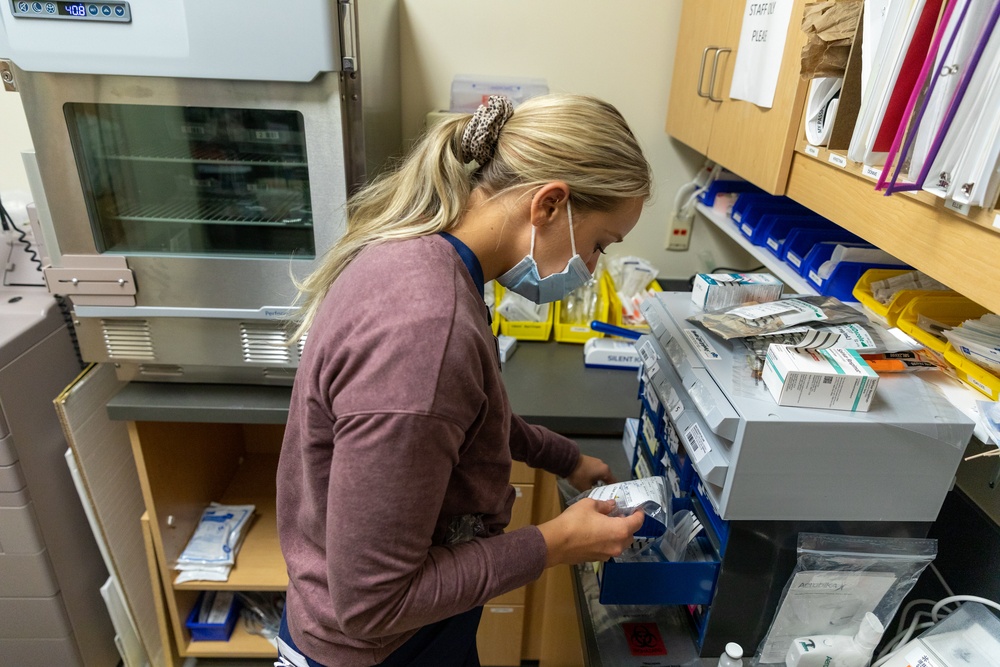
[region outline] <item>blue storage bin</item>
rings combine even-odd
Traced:
[[[712,602],[720,565],[717,554],[709,539],[704,534],[696,538],[706,554],[712,554],[713,560],[696,562],[616,562],[612,560],[604,563],[599,573],[600,592],[599,601],[603,604],[705,605]],[[692,498],[680,498],[673,501],[672,510],[692,509]],[[712,529],[706,525],[706,531]]]
[[[775,214],[760,222],[758,235],[763,241],[757,244],[765,247],[774,255],[779,258],[781,257],[783,245],[789,234],[794,229],[821,229],[836,230],[841,229],[830,221],[819,216],[806,216]]]
[[[790,231],[783,244],[781,259],[801,275],[805,275],[806,259],[816,245],[824,242],[845,243],[863,243],[862,239],[850,232],[840,229],[815,229],[799,228]]]
[[[730,212],[730,218],[739,226],[740,223],[747,208],[756,203],[763,202],[772,202],[791,201],[786,198],[765,193],[748,192],[739,195]]]
[[[863,248],[874,248],[874,245],[864,242],[840,242],[825,238],[812,245],[814,246],[804,255],[801,266],[800,273],[811,284],[819,290],[820,285],[819,281],[810,279],[810,272],[815,277],[820,266],[832,257],[834,250],[838,245],[845,246]]]
[[[698,197],[700,202],[710,207],[714,205],[715,199],[718,194],[729,193],[764,193],[760,188],[747,181],[733,180],[715,180]]]
[[[845,302],[858,301],[853,294],[854,288],[861,276],[870,269],[891,269],[908,268],[898,265],[875,264],[859,262],[840,262],[825,280],[820,280],[815,270],[810,270],[806,280],[815,287],[820,294],[837,298]]]
[[[679,486],[682,493],[689,493],[698,479],[693,466],[687,457],[686,452],[681,445],[675,454],[669,446],[668,439],[666,433],[664,432],[661,443],[663,452],[667,457],[678,478]]]
[[[206,595],[214,593],[216,591],[204,591],[199,596],[194,606],[188,616],[185,623],[191,634],[192,641],[228,641],[231,636],[239,614],[240,601],[238,596],[234,596],[224,623],[219,624],[199,623],[197,620],[202,603]]]
[[[801,222],[797,227],[810,227],[814,222],[817,227],[826,221],[820,216],[809,213],[804,213],[798,210],[767,212],[748,223],[741,224],[741,232],[756,246],[766,246],[768,237],[778,222],[782,220],[797,219]],[[745,219],[752,218],[752,211]]]
[[[752,203],[743,211],[741,219],[738,223],[741,234],[745,237],[752,240],[757,229],[765,216],[777,214],[789,214],[810,215],[809,210],[791,200],[784,199],[776,202],[760,202]]]

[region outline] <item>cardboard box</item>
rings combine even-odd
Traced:
[[[707,311],[714,311],[749,303],[762,303],[778,300],[782,294],[783,284],[774,275],[763,273],[719,273],[715,274],[696,274],[692,288],[692,302]]]
[[[856,411],[868,411],[878,383],[878,375],[860,356],[855,350],[836,348],[817,350],[801,350],[788,345],[773,344],[769,346],[763,371],[763,379],[769,391],[779,405],[837,409]]]

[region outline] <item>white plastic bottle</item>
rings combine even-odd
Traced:
[[[743,648],[738,644],[731,642],[725,646],[725,651],[719,659],[718,667],[742,667]]]
[[[786,655],[786,667],[868,667],[872,654],[884,631],[883,625],[875,615],[869,612],[865,616],[855,636],[831,635],[822,635],[796,638],[792,643]]]

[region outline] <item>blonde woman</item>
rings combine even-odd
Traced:
[[[605,462],[581,454],[575,442],[512,415],[483,298],[483,283],[492,279],[537,302],[555,301],[590,278],[600,255],[634,228],[650,189],[650,169],[623,117],[609,104],[584,96],[554,95],[528,100],[515,111],[504,97],[493,97],[476,112],[434,126],[397,168],[366,187],[349,201],[347,232],[302,287],[303,315],[299,335],[309,334],[294,387],[278,472],[278,529],[290,579],[279,648],[282,665],[342,667],[479,665],[475,637],[484,602],[531,582],[552,565],[600,560],[620,554],[642,522],[642,514],[612,518],[613,502],[580,501],[548,523],[505,532],[515,492],[508,482],[512,458],[563,477],[580,490],[612,478]]]

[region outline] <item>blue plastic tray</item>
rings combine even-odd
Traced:
[[[841,229],[817,229],[800,228],[790,230],[782,246],[782,253],[781,258],[801,276],[806,267],[806,260],[813,248],[822,243],[864,243],[861,239],[852,233]]]

